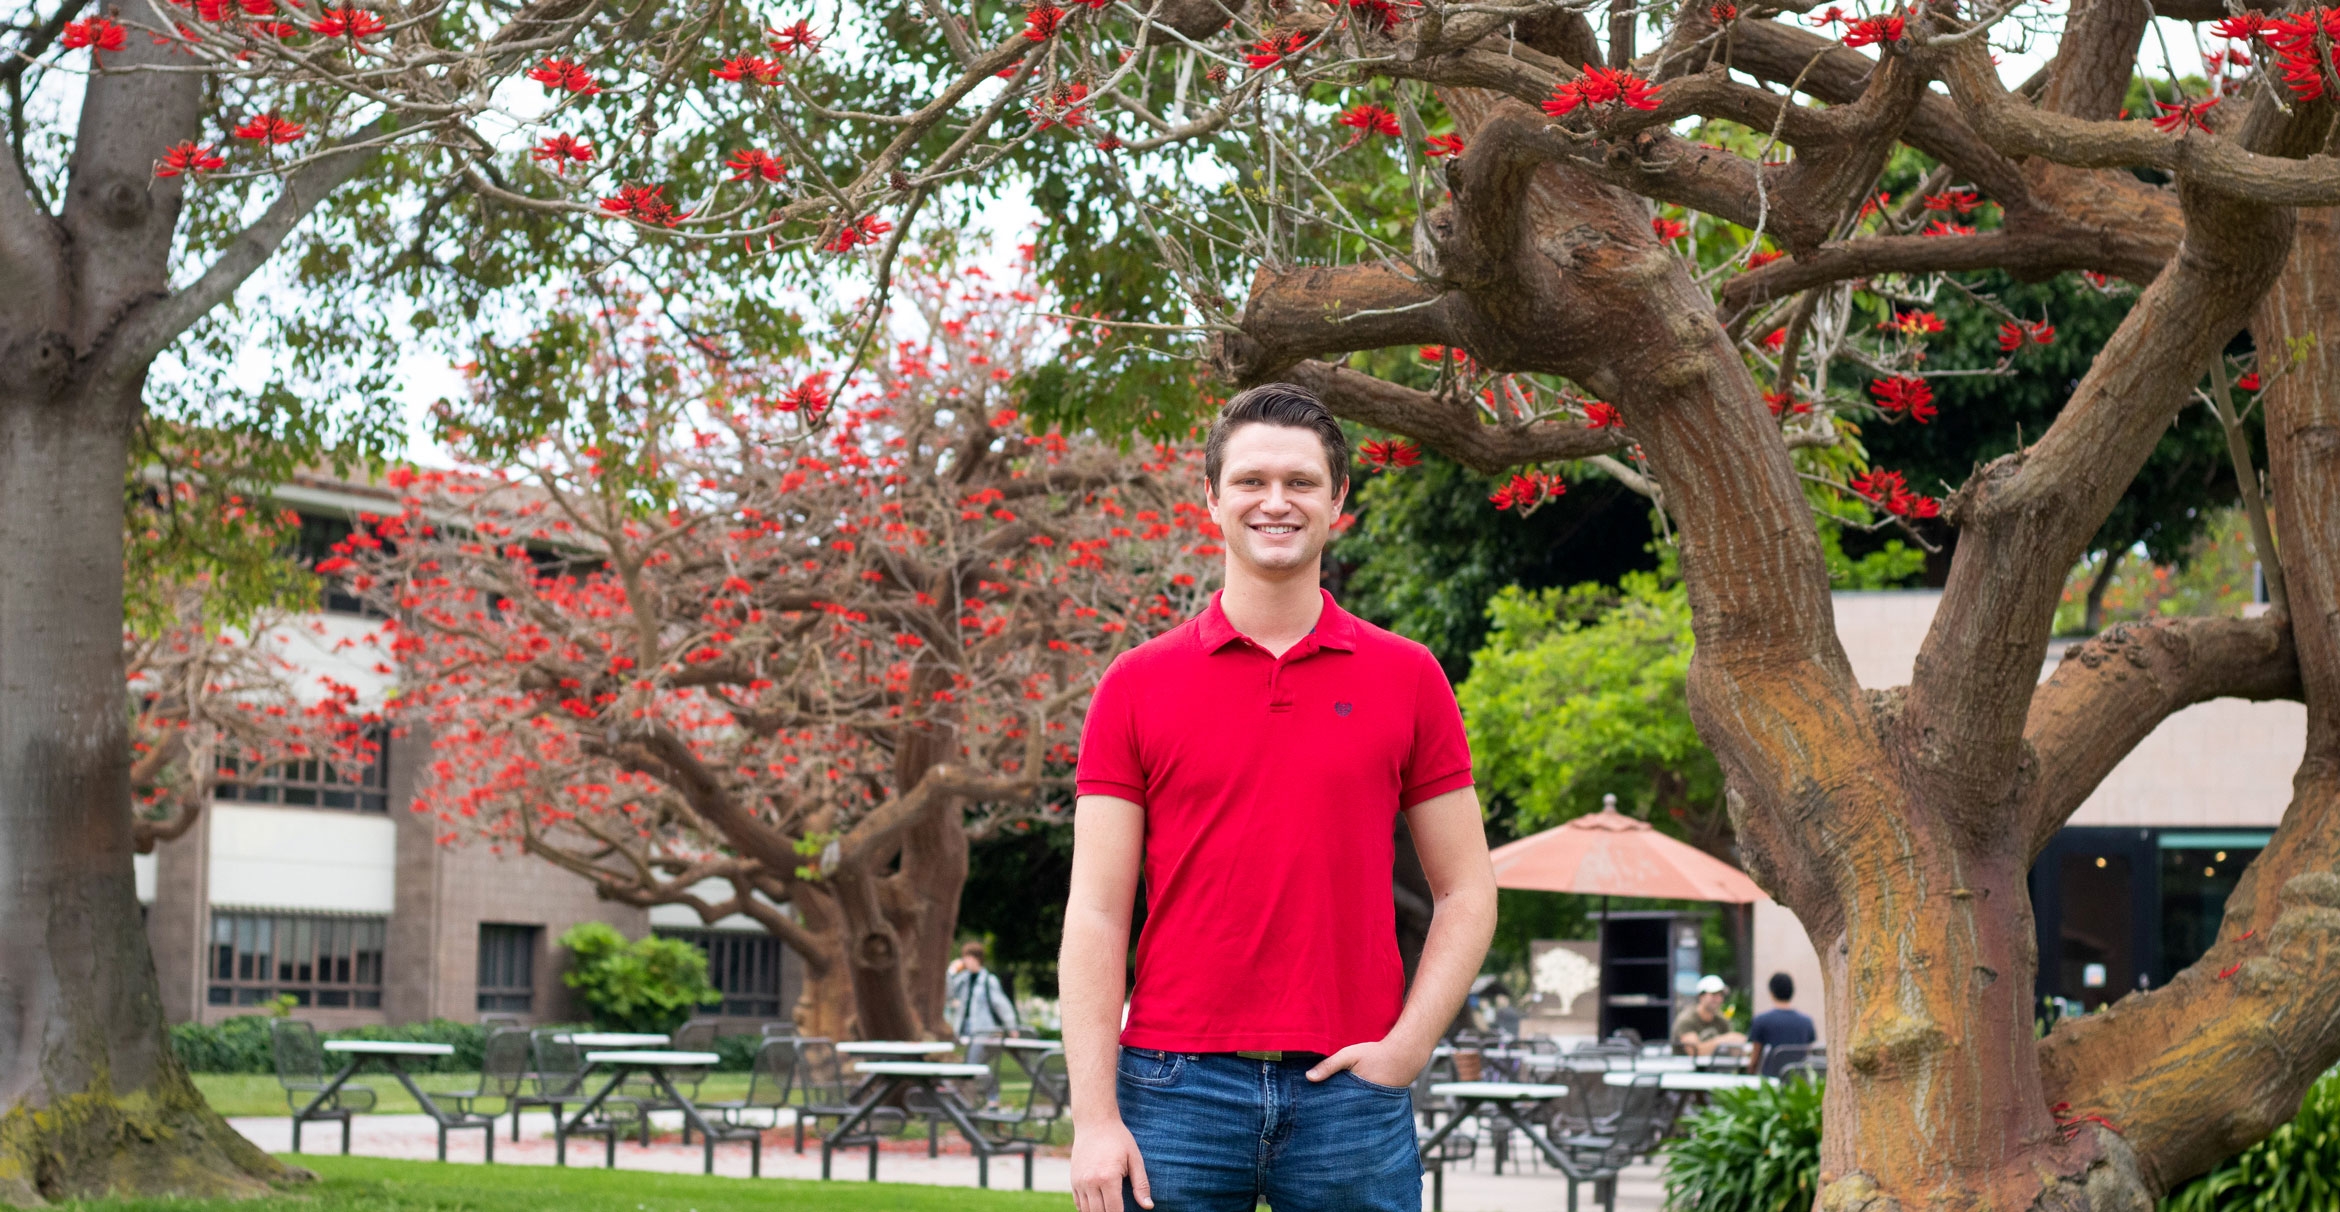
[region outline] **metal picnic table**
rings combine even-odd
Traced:
[[[587,1052],[583,1059],[587,1065],[609,1068],[610,1077],[573,1116],[556,1121],[556,1165],[565,1165],[565,1148],[568,1135],[586,1131],[607,1136],[606,1167],[614,1168],[618,1130],[614,1121],[592,1126],[586,1121],[630,1074],[642,1074],[680,1110],[688,1124],[704,1135],[705,1173],[713,1174],[714,1148],[718,1141],[744,1141],[751,1146],[751,1176],[760,1176],[760,1129],[720,1126],[712,1123],[676,1088],[667,1071],[674,1068],[704,1069],[720,1062],[717,1053],[638,1049]]]
[[[988,1189],[988,1161],[993,1154],[1020,1151],[1024,1156],[1024,1189],[1032,1190],[1034,1141],[998,1142],[987,1137],[968,1116],[967,1109],[943,1082],[988,1076],[990,1069],[984,1064],[905,1061],[879,1061],[857,1063],[855,1069],[868,1079],[856,1094],[853,1111],[822,1139],[822,1179],[830,1179],[833,1150],[879,1108],[914,1090],[924,1095],[951,1122],[968,1142],[979,1162],[979,1185]],[[869,1136],[869,1181],[876,1182],[880,1139],[874,1135]]]
[[[321,1050],[349,1057],[345,1064],[295,1117],[295,1126],[331,1099],[341,1086],[368,1060],[377,1061],[401,1083],[427,1115],[438,1124],[438,1160],[446,1161],[446,1134],[449,1129],[480,1127],[485,1130],[487,1162],[494,1162],[494,1119],[468,1112],[456,1113],[443,1110],[416,1084],[404,1064],[405,1058],[453,1056],[453,1046],[433,1043],[347,1039],[324,1041]],[[348,1153],[348,1121],[344,1121],[343,1153]]]
[[[1521,1116],[1521,1108],[1540,1108],[1568,1095],[1571,1088],[1565,1085],[1504,1082],[1450,1082],[1433,1084],[1429,1089],[1430,1095],[1454,1099],[1457,1107],[1447,1122],[1419,1143],[1419,1150],[1433,1178],[1433,1212],[1443,1208],[1443,1163],[1433,1158],[1438,1148],[1466,1118],[1483,1115],[1525,1136],[1558,1168],[1566,1168],[1556,1147]],[[1496,1173],[1500,1175],[1503,1153],[1497,1152]]]

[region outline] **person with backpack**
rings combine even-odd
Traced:
[[[990,1033],[1011,1034],[1021,1026],[1017,1009],[998,976],[985,968],[985,945],[979,941],[970,941],[963,946],[960,959],[952,965],[946,987],[950,1021],[958,1038],[965,1041],[976,1035]]]

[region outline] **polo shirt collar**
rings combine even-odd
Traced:
[[[1318,622],[1308,638],[1297,647],[1311,651],[1326,648],[1354,652],[1358,633],[1358,621],[1338,606],[1329,591],[1320,589],[1324,604]],[[1223,590],[1213,592],[1206,610],[1198,617],[1198,637],[1205,653],[1216,653],[1231,643],[1244,638],[1232,625],[1222,609]]]

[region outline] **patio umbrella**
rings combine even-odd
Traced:
[[[1499,887],[1642,898],[1662,898],[1747,904],[1765,895],[1744,872],[1689,845],[1658,832],[1649,823],[1617,813],[1614,796],[1606,796],[1602,810],[1498,847],[1491,855]]]

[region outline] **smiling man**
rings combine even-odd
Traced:
[[[1224,406],[1207,437],[1204,492],[1226,548],[1224,588],[1201,615],[1117,659],[1093,697],[1078,762],[1074,864],[1059,974],[1075,1133],[1072,1176],[1079,1212],[1124,1212],[1125,1201],[1170,1212],[1361,1210],[1419,1211],[1422,1183],[1409,1090],[1480,967],[1495,921],[1495,891],[1458,708],[1442,671],[1426,648],[1345,614],[1319,586],[1320,557],[1347,494],[1348,445],[1336,421],[1303,389],[1272,384],[1242,392]],[[1434,918],[1412,988],[1406,987],[1396,945],[1391,880],[1395,820],[1402,812],[1434,892]],[[1133,903],[1142,870],[1148,909],[1125,1019],[1123,980]]]

